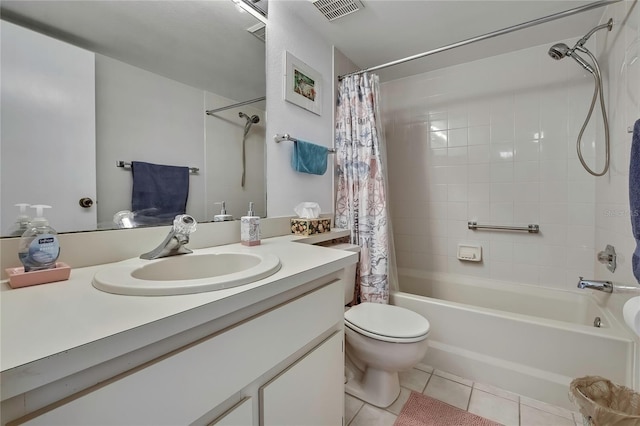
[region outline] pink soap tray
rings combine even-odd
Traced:
[[[70,266],[62,262],[56,262],[56,268],[38,271],[24,272],[24,267],[6,268],[5,270],[9,277],[9,285],[13,288],[17,288],[66,280],[69,279],[71,270]]]

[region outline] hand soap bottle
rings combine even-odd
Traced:
[[[253,209],[253,202],[249,202],[249,210],[247,216],[241,217],[241,244],[248,246],[260,245],[260,217],[255,215]]]
[[[15,206],[20,208],[20,213],[17,217],[15,222],[8,231],[8,235],[13,236],[20,236],[30,227],[31,219],[26,213],[26,208],[31,205],[24,203],[15,204]]]
[[[221,210],[220,214],[214,215],[213,221],[215,222],[226,221],[233,221],[234,219],[232,215],[228,214],[227,213],[225,203],[224,201],[220,202],[216,202],[213,204],[221,204]]]
[[[60,250],[57,233],[43,216],[43,209],[52,207],[45,205],[34,205],[30,207],[37,209],[37,216],[32,221],[30,226],[23,234],[19,245],[18,256],[24,267],[25,272],[44,270],[55,268]]]

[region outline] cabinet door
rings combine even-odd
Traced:
[[[96,199],[95,129],[95,55],[91,52],[7,22],[2,21],[0,25],[2,84],[0,88],[1,165],[1,218],[0,229],[3,235],[13,223],[18,213],[15,203],[44,204],[53,206],[45,214],[51,225],[59,232],[97,229],[96,207],[82,208],[78,201],[85,197]]]
[[[261,389],[261,394],[263,426],[335,426],[342,425],[344,398],[344,374],[343,333],[338,332],[325,341],[284,372]]]
[[[241,402],[226,413],[220,418],[213,422],[210,426],[249,426],[253,425],[253,410],[251,398],[246,398]]]

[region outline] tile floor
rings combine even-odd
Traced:
[[[397,400],[389,407],[382,409],[365,403],[345,393],[345,425],[350,426],[392,426],[412,390],[434,398],[486,418],[508,426],[583,426],[582,417],[577,411],[573,412],[561,407],[557,407],[491,386],[478,383],[438,370],[420,363],[416,368],[400,374],[401,392]]]

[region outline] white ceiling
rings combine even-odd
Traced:
[[[495,1],[481,0],[469,1],[447,0],[362,0],[365,8],[330,23],[309,0],[288,1],[288,7],[312,28],[332,43],[362,69],[396,60],[501,29],[590,3],[590,1],[566,0],[509,0]],[[426,71],[519,49],[584,35],[590,29],[597,24],[605,8],[599,8],[537,26],[438,54],[379,72],[382,80],[394,79]]]
[[[73,0],[2,0],[0,5],[3,18],[37,29],[80,46],[202,89],[208,90],[233,99],[242,100],[263,96],[265,92],[264,63],[264,44],[245,30],[259,21],[247,13],[240,14],[230,0],[206,0],[202,1],[168,0],[153,1]],[[310,27],[332,43],[361,68],[374,66],[589,3],[576,0],[472,0],[363,0],[364,9],[330,23],[308,0],[281,0]],[[597,23],[605,10],[600,8],[418,60],[378,72],[383,80],[392,79],[523,48],[583,35]]]
[[[265,44],[246,30],[259,22],[250,13],[241,13],[230,0],[80,0],[1,0],[0,9],[3,18],[93,51],[198,88],[240,101],[256,98],[265,95]]]

